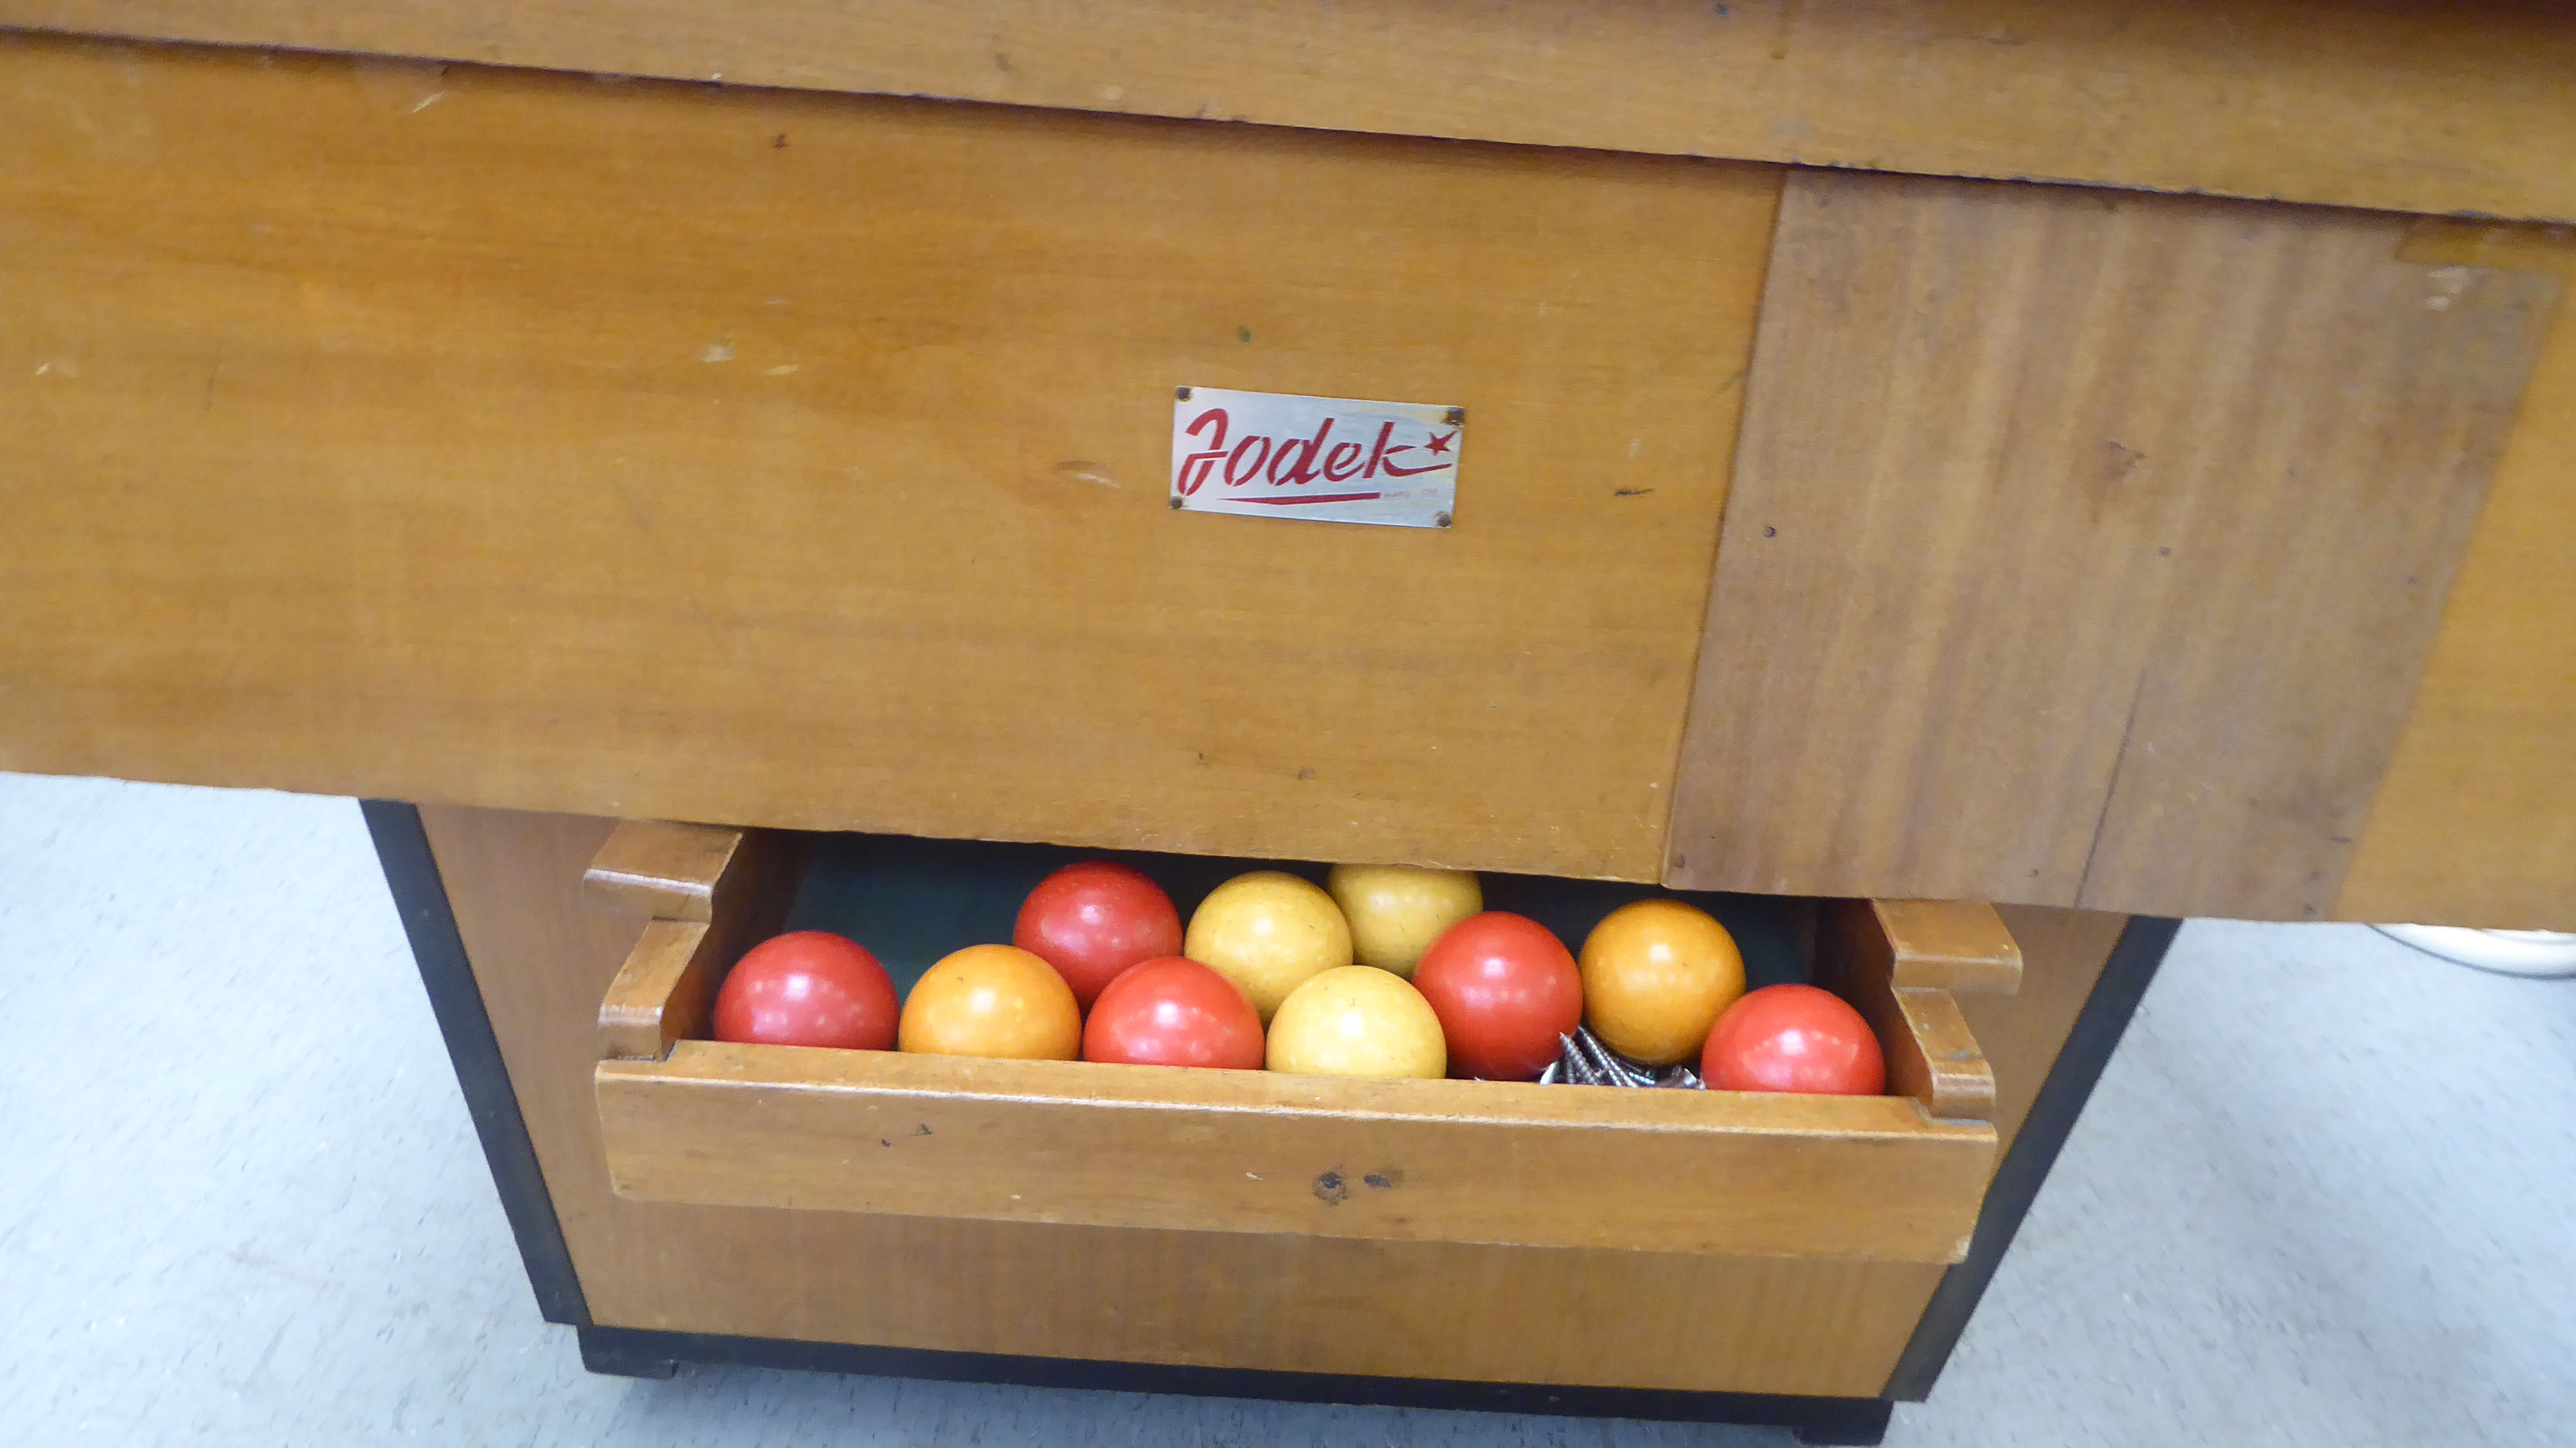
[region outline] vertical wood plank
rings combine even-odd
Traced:
[[[2334,909],[2340,918],[2576,930],[2576,309],[2562,295],[2399,743]],[[2520,228],[2419,221],[2401,254],[2435,265],[2484,265],[2576,274],[2576,228]]]
[[[1983,899],[2165,913],[2308,918],[2326,913],[2389,755],[2555,293],[2544,275],[2399,261],[2404,219],[2335,211],[1868,175],[1798,173],[1785,193],[1725,534],[1679,774],[1666,878],[1687,887]]]

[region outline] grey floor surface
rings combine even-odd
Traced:
[[[356,809],[347,801],[0,775],[0,1099],[11,1134],[0,1164],[0,1444],[611,1443],[619,1445],[1233,1443],[1508,1445],[1788,1444],[1782,1433],[911,1383],[741,1370],[694,1370],[663,1384],[586,1377],[567,1331],[540,1323]],[[1889,1442],[1908,1446],[2576,1444],[2576,985],[2493,978],[2436,962],[2358,928],[2194,924],[2185,931],[1930,1404],[1902,1409]]]

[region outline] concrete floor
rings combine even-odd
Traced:
[[[567,1331],[540,1323],[356,809],[347,801],[0,775],[0,1100],[15,1131],[0,1178],[0,1443],[235,1444],[390,1442],[662,1445],[1064,1443],[1787,1444],[1768,1431],[1290,1406],[700,1369],[663,1384],[590,1378]],[[2357,928],[2194,924],[2185,931],[1930,1404],[1902,1409],[1889,1442],[1907,1445],[2533,1445],[2576,1442],[2576,1231],[2576,985],[2498,979],[2439,963]]]

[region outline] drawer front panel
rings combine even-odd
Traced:
[[[1962,1253],[1995,1158],[1991,1125],[1927,1122],[1911,1099],[1769,1101],[1714,1111],[1697,1094],[1456,1082],[1353,1083],[1128,1067],[1113,1078],[1084,1063],[986,1063],[868,1053],[798,1053],[683,1041],[665,1063],[605,1062],[598,1093],[613,1180],[631,1197],[711,1204],[1471,1243],[1951,1261]]]
[[[624,1196],[690,1204],[1492,1245],[1950,1261],[1963,1253],[1995,1162],[1994,1079],[1957,1009],[1951,988],[2013,990],[2022,960],[1995,911],[1975,906],[1846,901],[1801,910],[1770,901],[1706,902],[1744,931],[1786,916],[1785,941],[1745,935],[1749,977],[1806,976],[1839,992],[1871,1018],[1887,1056],[1890,1096],[1793,1096],[1462,1081],[1373,1080],[724,1044],[707,1039],[708,1004],[747,945],[793,923],[898,944],[888,963],[901,976],[924,942],[905,939],[915,915],[940,921],[932,955],[1008,933],[1008,911],[960,911],[987,883],[1025,875],[1028,851],[1010,845],[928,850],[915,841],[869,841],[854,852],[760,831],[730,849],[688,849],[704,828],[639,822],[620,826],[588,873],[604,899],[638,899],[637,859],[679,862],[653,895],[690,907],[708,901],[706,923],[658,919],[645,926],[600,1008],[599,1124],[612,1181]],[[1634,890],[1497,879],[1493,908],[1603,912]],[[873,910],[818,918],[818,902],[854,885]],[[818,854],[856,863],[857,881],[808,862]],[[1165,861],[1164,879],[1187,877],[1203,862]],[[808,875],[792,913],[780,882]]]

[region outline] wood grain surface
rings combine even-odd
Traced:
[[[584,874],[593,897],[664,920],[706,922],[713,918],[716,890],[747,836],[738,828],[649,820],[620,821]]]
[[[1813,969],[1814,983],[1836,993],[1860,1011],[1878,1040],[1885,1064],[1888,1095],[1913,1098],[1932,1119],[1990,1122],[1995,1110],[1995,1077],[1944,978],[1962,972],[1981,985],[2003,990],[2018,988],[2020,956],[1990,906],[1838,899],[1821,904]],[[1926,941],[1984,953],[1982,960],[1946,951],[1918,957],[1907,946]],[[1995,963],[2007,954],[2013,966],[2008,977]],[[1905,926],[1904,934],[1889,927],[1891,914]]]
[[[1390,860],[1643,879],[1655,876],[1778,181],[1766,168],[893,101],[13,37],[0,37],[0,409],[12,454],[0,482],[0,767],[657,817],[1246,854]],[[1452,529],[1434,531],[1172,513],[1165,505],[1169,412],[1177,383],[1467,405],[1479,422]]]
[[[648,920],[602,998],[598,1013],[599,1052],[606,1059],[660,1060],[679,1041],[708,1035],[715,991],[730,960],[724,957],[704,922]]]
[[[2025,965],[2023,951],[1995,908],[1975,902],[1879,899],[1870,900],[1870,943],[1883,942],[1890,955],[1889,975],[1898,988],[1937,988],[1965,993],[2012,993],[2021,987]]]
[[[652,920],[603,1000],[597,1089],[610,1176],[620,1194],[644,1200],[1113,1226],[1499,1244],[1952,1261],[1963,1255],[1993,1163],[1993,1076],[1941,978],[1960,969],[1962,954],[2010,958],[2017,981],[2019,955],[1989,906],[1837,901],[1815,974],[1868,1014],[1889,1058],[1890,1094],[1859,1098],[1565,1088],[1501,1082],[1380,1080],[736,1045],[703,1039],[713,988],[734,955],[716,952],[703,926]],[[744,924],[738,905],[716,927],[748,942],[776,927]],[[1906,948],[1923,939],[1961,948],[1924,959]],[[1910,935],[1901,946],[1885,922],[1892,913]],[[1627,1184],[1607,1201],[1596,1186],[1607,1179]]]
[[[2396,751],[2333,908],[2339,918],[2576,931],[2576,313],[2563,294],[2465,558]],[[2576,276],[2576,230],[2423,221],[2411,229],[2401,256],[2428,265],[2521,268]]]
[[[659,1061],[681,1040],[710,1037],[717,991],[726,973],[752,946],[777,934],[801,886],[810,837],[775,831],[628,821],[617,826],[584,873],[588,898],[650,917],[603,998],[598,1015],[600,1054],[605,1058]]]
[[[593,1084],[596,1007],[644,917],[583,904],[579,877],[612,828],[606,820],[431,806],[422,815],[594,1319],[615,1325],[990,1352],[1383,1375],[1852,1395],[1878,1393],[1943,1269],[1935,1264],[1253,1236],[645,1203],[616,1198],[607,1179]],[[1526,1332],[1527,1316],[1542,1307],[1589,1324],[1581,1333]]]
[[[1794,177],[1784,203],[1733,495],[1678,786],[1667,881],[1696,888],[1987,899],[2185,915],[2314,918],[2327,914],[2391,753],[2555,294],[2554,278],[2538,273],[2399,261],[2404,220],[2349,212],[1808,171]]]
[[[598,1078],[609,1173],[623,1195],[659,1201],[1241,1232],[1677,1252],[1745,1252],[1946,1262],[1960,1256],[1995,1159],[1992,1131],[1929,1120],[1905,1098],[1740,1098],[1732,1092],[1635,1092],[1486,1082],[1357,1082],[1285,1074],[1093,1067],[1085,1062],[985,1062],[880,1051],[813,1051],[683,1040],[665,1062],[602,1062]],[[1626,1184],[1613,1202],[1599,1196],[1605,1179]]]
[[[1980,1123],[1933,1121],[1907,1097],[1783,1097],[1451,1081],[1364,1081],[1294,1075],[825,1051],[682,1040],[664,1061],[602,1061],[597,1089],[611,1177],[621,1194],[645,1200],[1096,1225],[1552,1247],[1951,1261],[1963,1254],[1994,1159],[1994,1133]]]
[[[2023,985],[2014,993],[1959,994],[1955,1000],[1994,1076],[1994,1121],[2001,1151],[2008,1152],[2130,917],[2121,914],[2007,905],[1998,910],[2026,959]]]
[[[1048,0],[709,3],[705,0],[359,0],[0,0],[0,24],[814,88],[944,96],[1027,105],[1946,174],[2061,180],[2412,210],[2576,219],[2576,14],[2547,3],[2356,4],[2346,0],[1747,0],[1576,6],[1561,0],[1325,0],[1108,0],[1080,5]]]

